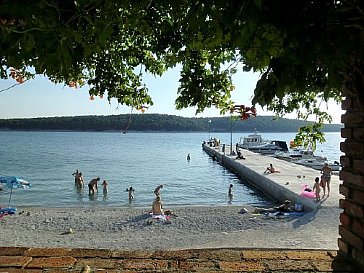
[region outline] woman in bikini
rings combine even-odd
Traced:
[[[325,196],[325,191],[327,185],[328,194],[326,195],[329,196],[330,190],[330,183],[331,179],[332,171],[331,167],[329,167],[327,161],[326,163],[325,161],[324,166],[321,170],[321,183],[320,183],[323,189],[324,195],[322,196]]]

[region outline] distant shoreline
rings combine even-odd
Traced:
[[[131,133],[206,133],[206,131],[177,131],[149,130],[151,131],[143,130],[140,131],[136,130],[129,130],[125,133],[121,131],[117,130],[53,130],[35,129],[31,129],[27,130],[23,129],[0,129],[0,132],[96,132],[94,133],[101,132],[99,133],[105,132],[125,134]],[[259,133],[296,133],[297,131],[259,131]],[[238,131],[234,131],[234,133],[244,133],[249,134],[253,132],[251,131],[240,131],[236,130]],[[217,133],[228,133],[230,132],[224,131],[211,131],[210,134]],[[324,133],[340,133],[340,130],[336,131],[321,131]]]
[[[312,122],[293,119],[279,118],[272,116],[260,116],[243,121],[238,119],[231,122],[230,117],[214,117],[208,118],[186,117],[158,114],[121,114],[123,115],[101,116],[86,116],[64,117],[31,118],[17,119],[0,119],[0,130],[51,131],[87,131],[98,132],[98,131],[141,132],[230,132],[232,128],[233,132],[253,132],[256,130],[259,132],[297,132],[300,127],[314,123]],[[321,131],[326,132],[339,132],[343,126],[342,124],[325,124]]]

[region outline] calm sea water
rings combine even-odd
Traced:
[[[17,206],[78,207],[101,206],[150,206],[154,197],[153,190],[158,184],[164,184],[161,194],[166,205],[228,205],[227,192],[229,184],[234,184],[234,197],[233,204],[264,205],[270,202],[261,194],[250,188],[233,174],[212,160],[202,150],[201,143],[209,137],[209,133],[131,133],[123,134],[115,132],[30,132],[0,131],[0,175],[12,175],[22,177],[33,184],[29,190],[17,189],[13,190],[11,204]],[[318,146],[316,154],[326,155],[330,160],[340,160],[339,144],[341,140],[340,133],[326,133],[327,142]],[[101,190],[94,196],[88,196],[87,182],[97,176],[108,181],[109,189],[107,196]],[[80,191],[75,188],[72,174],[78,168],[84,175],[86,187]],[[294,138],[294,133],[262,134],[263,138],[284,140],[288,142]],[[211,137],[218,137],[222,143],[231,143],[231,133],[210,133]],[[0,194],[0,206],[8,206],[10,190],[5,188]],[[134,202],[129,203],[126,188],[131,186],[136,189]],[[239,138],[249,133],[233,133],[233,143],[239,142]],[[191,154],[191,161],[186,160],[187,154]]]

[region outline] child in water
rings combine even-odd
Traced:
[[[233,184],[230,184],[228,191],[228,197],[230,201],[233,199],[233,193],[232,192]]]
[[[108,184],[106,180],[103,180],[102,184],[103,188],[103,193],[106,194],[108,190],[107,188]]]

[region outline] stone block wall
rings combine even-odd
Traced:
[[[364,110],[357,99],[348,95],[342,103],[342,109],[347,111],[342,117],[342,122],[345,126],[341,131],[341,135],[345,140],[341,143],[340,148],[345,155],[340,158],[340,162],[342,165],[342,169],[340,172],[340,180],[342,180],[340,187],[340,192],[345,198],[340,200],[339,206],[343,209],[340,218],[339,235],[342,237],[338,239],[339,250],[339,254],[351,259],[353,259],[361,265],[364,265]]]

